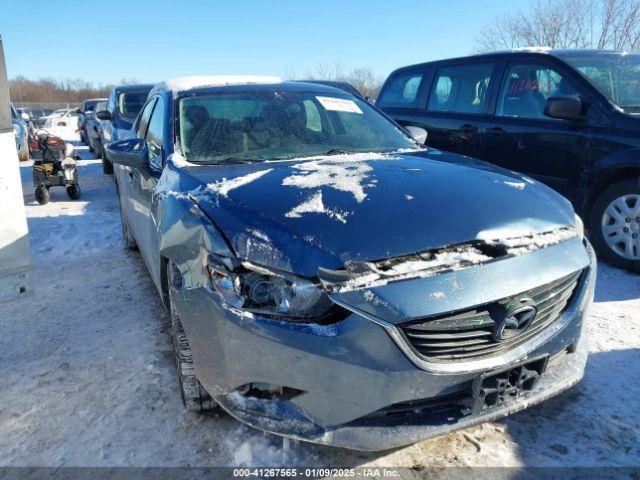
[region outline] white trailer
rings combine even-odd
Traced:
[[[26,219],[18,158],[13,128],[11,122],[9,93],[2,41],[0,36],[0,303],[31,294],[31,256],[29,244],[28,228]]]

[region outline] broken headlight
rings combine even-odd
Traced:
[[[225,303],[233,307],[257,314],[284,320],[321,322],[333,316],[335,306],[321,286],[306,279],[290,275],[277,274],[260,269],[244,268],[240,271],[231,272],[215,262],[209,262],[207,266],[207,273],[211,286],[222,298]]]

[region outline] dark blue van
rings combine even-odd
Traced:
[[[479,55],[427,63],[401,68],[393,72],[383,86],[376,105],[402,125],[422,127],[428,131],[427,145],[481,159],[506,168],[524,173],[552,187],[568,198],[585,221],[592,243],[602,258],[619,267],[640,272],[640,55],[598,50],[568,50],[528,49]]]
[[[105,174],[109,174],[113,173],[113,167],[111,161],[107,158],[104,146],[108,143],[126,138],[136,118],[142,107],[146,102],[148,94],[153,85],[151,84],[140,84],[136,85],[123,85],[114,87],[110,92],[107,103],[107,109],[96,113],[96,117],[102,121],[99,127],[100,145],[101,151],[99,153],[102,159],[103,170]]]

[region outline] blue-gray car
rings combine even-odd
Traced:
[[[114,162],[125,246],[140,251],[160,295],[171,314],[180,392],[187,408],[198,411],[220,409],[258,429],[306,441],[362,450],[380,450],[401,446],[519,411],[568,389],[582,379],[587,353],[582,324],[593,295],[596,266],[591,248],[569,202],[549,188],[525,176],[469,158],[424,147],[424,130],[401,128],[362,98],[332,86],[301,82],[283,82],[273,77],[202,77],[171,80],[154,86],[128,138],[107,145],[108,158]]]
[[[147,84],[121,85],[111,89],[106,105],[106,109],[96,111],[94,117],[98,123],[98,137],[95,143],[100,150],[95,153],[102,161],[102,167],[105,174],[113,174],[113,166],[105,151],[104,147],[107,143],[123,139],[129,136],[132,125],[146,101],[149,92],[153,85]]]

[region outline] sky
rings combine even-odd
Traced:
[[[21,75],[31,78],[83,79],[100,84],[118,83],[123,79],[152,82],[185,75],[247,74],[298,77],[317,72],[319,64],[342,65],[345,71],[361,67],[369,68],[382,79],[395,68],[415,63],[473,53],[478,30],[505,11],[528,7],[532,0],[425,0],[403,1],[318,0],[314,1],[272,0],[195,1],[191,0],[149,0],[69,1],[0,0],[0,34],[3,40],[9,78]]]

